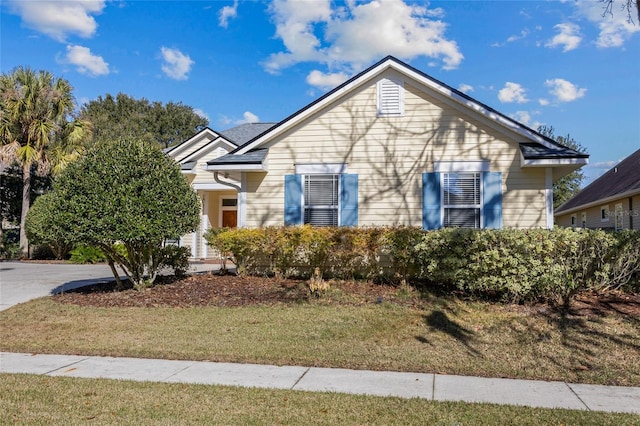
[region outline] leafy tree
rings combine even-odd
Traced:
[[[82,115],[94,124],[95,142],[122,138],[127,139],[133,138],[148,141],[152,141],[165,148],[188,139],[208,124],[207,120],[197,115],[192,108],[181,103],[168,102],[165,106],[160,102],[151,103],[143,98],[139,100],[120,92],[116,97],[108,94],[84,105],[82,109]]]
[[[578,169],[559,179],[553,185],[553,199],[554,209],[558,207],[571,198],[579,192],[584,178],[584,173],[582,169]],[[565,136],[555,136],[553,127],[543,125],[538,128],[538,132],[554,140],[564,146],[582,152],[587,152],[586,148],[576,141],[568,134]]]
[[[47,245],[51,250],[57,259],[62,259],[73,246],[73,232],[68,226],[70,217],[68,212],[61,210],[63,200],[60,198],[60,194],[56,192],[51,192],[42,195],[36,199],[27,217],[26,229],[28,238],[32,241],[41,244]]]
[[[87,154],[71,164],[55,179],[53,192],[44,201],[35,205],[29,217],[29,230],[41,240],[58,241],[62,243],[79,243],[99,247],[106,256],[118,285],[122,287],[115,265],[119,265],[137,289],[151,286],[168,255],[162,248],[164,239],[174,239],[195,229],[198,225],[200,205],[197,195],[180,171],[180,167],[154,144],[149,142],[120,140],[115,142],[96,144]],[[39,225],[42,221],[39,215],[45,216],[49,226],[45,229]]]
[[[73,119],[74,102],[71,85],[64,79],[55,77],[48,71],[34,71],[29,68],[17,67],[11,73],[0,75],[0,138],[1,142],[0,159],[4,167],[17,163],[22,167],[22,196],[20,226],[20,249],[21,257],[28,257],[28,241],[25,231],[25,220],[31,204],[31,189],[33,171],[43,174],[59,171],[70,161],[78,156],[82,139],[90,135],[90,127],[88,122]]]
[[[14,163],[9,166],[5,166],[0,163],[0,258],[6,257],[4,227],[5,223],[16,226],[20,224],[21,211],[22,177],[21,167],[18,164]],[[30,202],[32,205],[38,195],[44,193],[51,188],[51,177],[48,175],[44,176],[32,175],[31,186]]]

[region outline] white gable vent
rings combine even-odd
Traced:
[[[404,114],[404,91],[403,82],[389,79],[381,79],[377,85],[377,116],[399,116]]]

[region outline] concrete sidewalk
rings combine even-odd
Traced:
[[[146,359],[61,355],[25,354],[0,352],[0,373],[23,373],[56,376],[112,379],[253,387],[320,392],[332,392],[408,398],[421,398],[438,401],[458,401],[503,404],[550,408],[559,408],[613,412],[640,413],[640,387],[624,387],[523,380],[486,378],[417,373],[368,371],[292,366],[282,366]]]

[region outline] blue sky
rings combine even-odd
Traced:
[[[596,1],[455,1],[414,2],[407,0],[356,1],[302,0],[244,1],[174,1],[106,0],[63,1],[4,0],[0,8],[0,68],[4,74],[19,65],[48,70],[70,81],[79,104],[109,93],[123,92],[134,97],[165,102],[183,102],[208,118],[213,129],[223,130],[248,121],[280,121],[351,76],[389,54],[400,59],[488,105],[534,128],[543,123],[554,127],[557,135],[570,135],[591,153],[591,164],[584,169],[590,181],[640,147],[640,24],[627,22],[627,12],[619,10],[624,0],[615,0],[613,15],[603,15],[603,4]]]

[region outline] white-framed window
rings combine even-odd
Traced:
[[[624,228],[624,224],[623,205],[620,203],[615,205],[614,209],[615,221],[615,230],[620,230]]]
[[[312,174],[303,176],[303,223],[318,226],[339,226],[340,178],[340,174]]]
[[[572,214],[571,217],[571,225],[572,227],[576,227],[577,225],[577,216],[574,214]]]
[[[482,228],[482,192],[481,173],[477,172],[448,172],[442,174],[443,227]]]
[[[383,78],[377,84],[377,116],[400,116],[404,114],[404,86],[402,81]]]
[[[601,222],[608,222],[609,220],[610,213],[608,204],[607,206],[602,206],[600,210],[600,216]]]
[[[581,226],[582,228],[586,228],[587,222],[587,214],[586,212],[582,212],[581,215]]]

